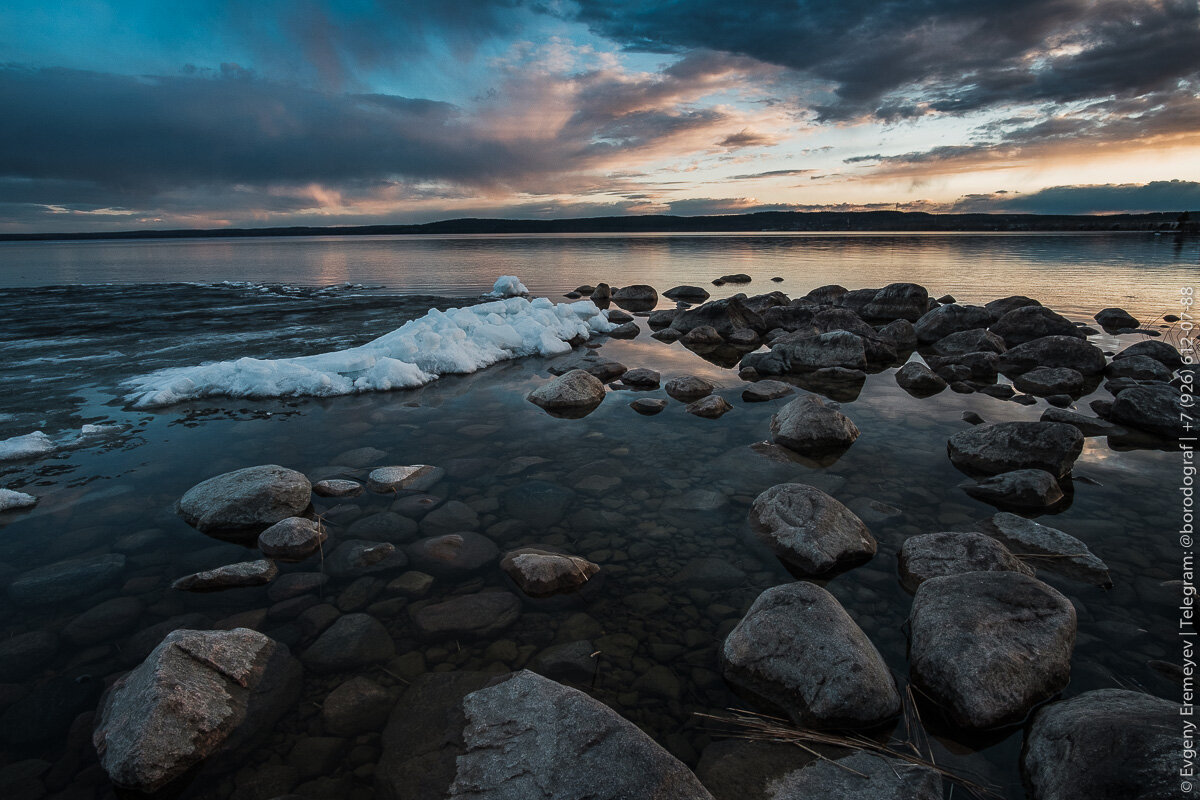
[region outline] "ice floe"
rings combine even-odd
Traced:
[[[8,489],[0,488],[0,512],[33,507],[37,502],[37,498],[32,495],[17,491]]]
[[[354,348],[301,357],[269,360],[245,358],[190,367],[169,368],[125,381],[126,399],[138,408],[162,407],[187,400],[208,397],[332,396],[421,386],[445,374],[469,373],[498,362],[524,356],[561,354],[570,350],[569,340],[610,331],[614,326],[591,301],[555,304],[545,298],[530,300],[514,297],[465,308],[434,310],[366,344]],[[497,280],[496,289],[524,290],[519,280],[510,277]]]
[[[495,282],[492,291],[484,295],[490,297],[504,298],[528,295],[528,290],[517,276],[501,276]]]
[[[32,458],[48,454],[55,450],[56,446],[48,435],[41,431],[36,431],[29,434],[13,437],[0,442],[0,461],[5,461]]]

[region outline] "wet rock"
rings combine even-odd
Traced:
[[[388,718],[391,708],[391,696],[382,686],[365,677],[357,676],[341,684],[329,694],[322,705],[322,720],[325,730],[334,735],[344,737],[360,735],[382,729]]]
[[[853,422],[838,410],[836,406],[827,403],[815,395],[807,395],[791,401],[782,408],[772,417],[771,426],[772,442],[804,455],[817,455],[847,448],[858,438],[859,431]]]
[[[1008,399],[1012,398],[1015,392],[1012,386],[1008,384],[997,384],[986,386],[979,389],[979,392],[1000,399]]]
[[[964,411],[961,416],[962,420],[972,425],[985,424],[986,420],[975,412],[969,411]]]
[[[479,527],[478,513],[474,509],[460,501],[452,500],[443,504],[425,515],[420,522],[420,531],[427,536],[431,536],[467,530],[473,530]]]
[[[655,798],[659,800],[712,800],[692,773],[635,726],[592,697],[526,670],[499,678],[470,673],[421,676],[397,705],[382,739],[383,753],[376,775],[378,795],[385,800],[423,800],[430,797],[555,798],[562,800],[619,800],[625,798]]]
[[[667,327],[659,330],[651,334],[652,338],[668,343],[674,342],[681,338],[681,334],[672,328]]]
[[[664,410],[668,404],[666,400],[654,398],[641,398],[630,403],[629,406],[640,414],[649,416],[657,414]]]
[[[724,275],[714,280],[713,283],[720,285],[721,284],[728,283],[741,284],[750,283],[752,280],[751,276],[743,273],[732,274]]]
[[[622,382],[628,386],[639,389],[653,389],[659,387],[661,378],[660,373],[654,370],[646,368],[635,368],[625,373],[622,377]]]
[[[867,524],[880,524],[899,520],[904,516],[904,512],[897,507],[866,497],[856,497],[846,505],[856,515]]]
[[[992,316],[985,307],[955,304],[947,304],[929,311],[920,317],[914,324],[919,342],[923,344],[930,344],[957,332],[988,327],[992,322]]]
[[[702,398],[712,393],[715,387],[709,381],[693,376],[682,376],[670,379],[664,387],[667,394],[672,398],[678,401],[688,403]]]
[[[102,591],[117,584],[125,568],[126,556],[119,554],[108,554],[99,556],[61,561],[23,573],[8,586],[9,598],[22,605],[39,605],[59,603]]]
[[[613,292],[612,297],[613,302],[625,308],[632,310],[648,310],[658,303],[658,293],[654,288],[648,285],[640,285],[636,284],[623,287]]]
[[[1156,359],[1143,355],[1134,355],[1112,361],[1105,370],[1106,377],[1110,379],[1118,379],[1125,378],[1140,381],[1154,381],[1169,382],[1172,376],[1172,371]]]
[[[356,481],[341,479],[329,479],[316,482],[312,486],[312,493],[322,497],[339,498],[347,498],[359,496],[363,493],[364,489],[362,485]]]
[[[608,331],[607,335],[615,339],[629,339],[636,338],[640,332],[639,326],[634,322],[626,322]]]
[[[191,574],[175,580],[171,585],[172,589],[195,592],[208,592],[267,585],[278,573],[278,569],[272,560],[262,559],[254,561],[233,564]]]
[[[344,452],[334,458],[332,463],[337,465],[358,468],[365,468],[377,464],[387,457],[387,453],[380,449],[368,446]]]
[[[240,628],[229,631],[178,630],[170,634],[141,665],[112,685],[98,716],[93,739],[101,764],[111,781],[119,787],[147,793],[163,788],[198,765],[243,753],[294,704],[300,690],[300,669],[286,647],[255,631]]]
[[[500,564],[501,568],[514,582],[521,591],[532,597],[544,597],[577,591],[601,569],[598,565],[581,557],[552,552],[536,548],[526,547],[506,553]]]
[[[1046,409],[1041,416],[1041,422],[1053,422],[1071,425],[1080,431],[1085,437],[1100,436],[1117,436],[1127,433],[1124,429],[1098,417],[1091,417],[1063,409],[1050,407]]]
[[[993,316],[994,320],[998,320],[1011,311],[1021,308],[1041,305],[1039,301],[1023,296],[1016,295],[994,300],[985,304],[985,306]]]
[[[780,398],[794,393],[795,389],[789,384],[772,380],[765,380],[752,383],[742,393],[743,402],[764,402]]]
[[[537,480],[527,482],[504,492],[502,499],[503,506],[509,516],[539,528],[549,527],[558,523],[575,500],[576,494],[571,490],[553,482]]]
[[[906,391],[918,397],[929,397],[942,391],[948,386],[947,381],[932,371],[925,365],[914,361],[906,364],[897,371],[896,376],[897,384]]]
[[[710,296],[710,293],[701,287],[686,285],[679,285],[663,292],[663,296],[672,300],[694,303],[706,301]]]
[[[497,560],[500,551],[491,540],[477,533],[464,531],[420,540],[408,547],[407,554],[413,567],[434,576],[451,577],[467,576],[483,569]]]
[[[301,659],[307,669],[320,674],[352,671],[373,664],[382,663],[395,656],[395,646],[386,628],[374,617],[364,613],[352,613],[340,616],[302,655]]]
[[[925,287],[911,283],[893,283],[877,291],[871,300],[862,309],[861,316],[865,319],[888,321],[899,319],[915,322],[928,311],[929,303],[928,292]]]
[[[686,333],[680,338],[680,342],[686,346],[711,346],[713,347],[722,345],[724,341],[720,333],[713,326],[696,326]]]
[[[753,349],[758,347],[761,342],[760,336],[754,331],[747,329],[739,329],[732,332],[726,339],[726,343],[737,348]]]
[[[403,595],[412,598],[419,598],[425,596],[433,585],[435,578],[431,575],[417,571],[408,571],[390,581],[386,586],[386,590],[390,593]]]
[[[1071,368],[1085,375],[1097,375],[1105,370],[1106,360],[1101,350],[1083,339],[1057,335],[1038,338],[1010,348],[1000,356],[1000,371],[1007,375],[1017,375],[1041,367],[1057,368],[1062,367]]]
[[[796,571],[806,576],[822,575],[868,560],[876,553],[877,544],[867,527],[855,514],[834,498],[815,487],[798,483],[787,483],[772,487],[759,495],[752,504],[750,515],[751,526],[759,540]]]
[[[1084,437],[1077,429],[1069,425],[1047,422],[1003,422],[974,428],[954,434],[948,441],[949,460],[960,470],[970,475],[991,475],[1025,469],[1042,469],[1061,479],[1070,473],[1072,466],[1082,451]]]
[[[268,590],[268,598],[275,603],[313,593],[318,592],[329,582],[329,576],[325,574],[316,572],[294,572],[279,576],[270,586]]]
[[[746,306],[747,297],[742,293],[729,298],[707,302],[695,308],[679,311],[671,322],[671,327],[682,335],[697,327],[710,326],[723,338],[738,329],[749,329],[758,332],[765,332],[766,328],[761,316]]]
[[[57,635],[50,631],[33,631],[9,637],[0,642],[0,682],[21,682],[30,677],[54,658],[58,651],[59,640]]]
[[[402,490],[411,491],[426,491],[438,483],[446,474],[445,469],[435,466],[419,464],[420,465],[389,466],[377,468],[369,473],[366,487],[375,493],[394,493]]]
[[[989,729],[1021,721],[1035,705],[1053,696],[1067,684],[1076,629],[1076,611],[1067,598],[1037,579],[1015,572],[970,572],[927,580],[917,589],[910,616],[910,668],[913,685],[941,706],[956,725],[973,730]]]
[[[1113,586],[1107,565],[1092,553],[1086,544],[1077,538],[1062,531],[1007,512],[999,512],[980,526],[982,532],[996,539],[1011,549],[1031,557],[1042,555],[1046,558],[1030,558],[1038,567],[1063,574],[1107,588]]]
[[[910,537],[904,542],[899,555],[899,571],[902,585],[909,591],[915,591],[924,582],[933,578],[972,572],[1009,571],[1031,576],[1035,573],[1002,544],[991,537],[974,532],[939,532]]]
[[[1061,336],[1085,339],[1086,337],[1071,321],[1043,306],[1038,305],[1018,308],[1006,313],[990,326],[990,330],[1001,337],[1010,347],[1048,336]]]
[[[932,347],[933,351],[939,355],[948,356],[979,352],[1003,353],[1006,349],[1005,341],[999,336],[994,333],[983,328],[977,328],[951,334],[935,342]]]
[[[346,540],[336,547],[325,560],[325,569],[335,577],[346,577],[385,572],[404,568],[408,562],[407,556],[390,543],[359,540]]]
[[[141,600],[131,597],[117,597],[103,602],[88,609],[75,618],[62,629],[62,637],[77,647],[85,647],[116,638],[136,628],[145,607]]]
[[[675,317],[679,313],[679,309],[665,309],[652,312],[647,319],[648,325],[652,331],[660,331],[670,327]]]
[[[864,752],[858,752],[835,761],[818,759],[801,769],[789,772],[771,783],[771,800],[815,800],[822,798],[849,800],[939,800],[943,797],[942,779],[938,771],[899,759],[883,757]]]
[[[901,702],[893,678],[877,649],[831,594],[814,584],[803,581],[770,588],[762,593],[726,639],[721,650],[722,672],[729,683],[785,712],[797,725],[817,729],[871,727],[898,714]]]
[[[634,321],[634,316],[619,309],[610,309],[607,313],[607,319],[611,322],[618,325]]]
[[[311,520],[301,517],[291,517],[277,522],[258,536],[258,547],[265,557],[287,561],[301,561],[319,550],[327,535],[322,526]]]
[[[1142,323],[1122,308],[1105,308],[1092,317],[1106,330],[1116,331],[1138,329]]]
[[[908,353],[917,347],[919,342],[914,325],[905,319],[897,319],[880,328],[878,332],[878,337],[887,342],[899,353]]]
[[[275,465],[264,465],[237,470],[207,479],[188,490],[177,504],[177,511],[187,523],[205,533],[220,532],[237,533],[251,531],[256,533],[287,517],[299,516],[309,505],[312,485],[302,473]]]
[[[711,419],[716,419],[733,410],[733,406],[723,398],[717,395],[710,395],[686,405],[685,411],[696,416]]]
[[[347,538],[396,543],[407,541],[416,535],[418,528],[416,521],[393,511],[384,511],[355,519],[343,533]]]
[[[1022,755],[1022,767],[1034,800],[1153,800],[1182,797],[1179,785],[1180,731],[1179,704],[1143,692],[1118,689],[1099,689],[1041,708],[1032,719]]]
[[[531,392],[527,397],[529,401],[548,411],[576,411],[593,409],[603,401],[605,393],[604,384],[594,376],[580,369],[574,369],[544,384]]]
[[[592,300],[597,302],[602,301],[606,302],[612,299],[612,291],[610,286],[606,283],[598,283],[589,294]]]
[[[550,679],[578,683],[589,683],[595,676],[598,662],[595,647],[591,641],[579,640],[549,647],[537,654],[532,660],[529,669]]]
[[[977,499],[996,505],[1030,509],[1042,509],[1053,505],[1063,499],[1064,494],[1055,476],[1043,470],[1037,469],[1022,469],[995,475],[975,483],[966,484],[962,487],[967,494]]]
[[[1016,388],[1028,394],[1043,397],[1059,394],[1077,395],[1082,391],[1084,383],[1083,375],[1075,369],[1065,368],[1038,367],[1013,378],[1013,383]]]
[[[1182,394],[1172,386],[1166,385],[1132,387],[1120,392],[1113,402],[1109,417],[1115,422],[1168,439],[1184,436]]]
[[[813,324],[814,317],[820,306],[791,304],[780,306],[774,306],[767,309],[762,313],[763,326],[767,332],[779,331],[784,332],[790,332],[803,331],[814,334],[818,332]]]
[[[588,296],[592,295],[596,288],[595,286],[585,284],[578,287],[573,291],[583,296]]]
[[[1146,356],[1158,361],[1170,370],[1174,370],[1183,366],[1182,357],[1177,349],[1166,342],[1150,340],[1144,340],[1131,345],[1115,355],[1113,360],[1120,360],[1137,356]]]
[[[410,610],[410,615],[418,633],[425,638],[450,638],[458,636],[476,636],[485,637],[503,630],[513,624],[520,615],[521,601],[511,592],[495,591],[461,596],[437,603]]]
[[[779,374],[808,372],[831,367],[862,370],[868,366],[868,340],[859,334],[839,329],[812,336],[794,334],[777,341],[773,346],[769,354],[753,354],[745,359],[746,364],[754,366],[761,362],[765,364],[769,363],[768,355],[782,360],[782,369],[768,369],[762,374]]]

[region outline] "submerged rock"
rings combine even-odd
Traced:
[[[516,584],[521,591],[532,597],[543,597],[576,591],[590,580],[600,569],[599,565],[578,556],[572,556],[529,547],[506,553],[500,564],[501,568]]]
[[[530,392],[526,399],[542,408],[552,412],[560,412],[591,411],[603,401],[605,394],[604,384],[597,378],[581,369],[573,369]]]
[[[771,487],[757,497],[751,507],[750,521],[757,538],[798,573],[808,576],[823,575],[870,559],[876,552],[877,544],[867,527],[855,514],[834,498],[813,486],[797,483],[787,483]]]
[[[1028,732],[1022,756],[1022,766],[1034,800],[1164,800],[1183,796],[1179,784],[1181,729],[1178,704],[1143,692],[1118,689],[1099,689],[1041,708],[1035,715]]]
[[[383,752],[376,774],[376,790],[383,800],[425,800],[432,797],[484,797],[505,800],[545,797],[560,800],[623,800],[643,797],[658,800],[713,800],[691,772],[644,733],[601,702],[527,670],[499,677],[463,672],[421,675],[396,706],[382,739]]]
[[[817,585],[803,581],[770,588],[762,593],[726,639],[721,650],[723,676],[733,685],[783,711],[798,725],[817,729],[871,727],[898,714],[901,702],[894,681],[877,649],[831,594]]]
[[[368,678],[361,676],[356,676],[341,684],[328,695],[322,705],[322,723],[327,731],[336,736],[347,737],[377,731],[383,727],[390,713],[392,699],[386,689]]]
[[[458,636],[487,636],[509,627],[520,615],[521,601],[509,591],[490,591],[457,597],[438,603],[410,609],[410,615],[419,634],[426,638],[450,638]]]
[[[962,487],[967,494],[977,499],[997,505],[1019,508],[1039,509],[1054,505],[1064,498],[1064,494],[1055,476],[1043,470],[1037,469],[1024,469],[999,474],[975,483],[966,484]]]
[[[715,419],[732,410],[733,406],[723,398],[717,395],[710,395],[687,405],[685,409],[688,413],[704,418]]]
[[[122,574],[126,564],[126,557],[121,554],[108,554],[99,556],[61,561],[20,574],[8,587],[9,597],[20,605],[37,605],[58,603],[99,592],[115,584]]]
[[[346,540],[336,547],[326,560],[325,565],[329,573],[336,577],[358,576],[400,569],[404,568],[408,562],[407,556],[391,543],[360,540]]]
[[[420,464],[416,465],[393,466],[381,467],[371,471],[368,476],[367,486],[371,491],[379,493],[393,493],[401,491],[426,491],[439,482],[446,474],[446,470],[440,467]]]
[[[817,455],[847,448],[859,437],[859,431],[855,424],[834,405],[830,405],[815,395],[805,395],[789,402],[772,417],[771,426],[772,441],[791,450],[806,455]]]
[[[241,469],[210,478],[189,489],[177,504],[177,511],[187,523],[203,532],[258,532],[287,517],[299,516],[308,506],[311,498],[311,483],[302,473],[275,465],[265,465]]]
[[[763,380],[752,383],[743,391],[742,396],[743,402],[764,402],[780,398],[794,393],[795,389],[789,384],[772,380]]]
[[[209,592],[235,588],[253,587],[267,585],[279,572],[273,561],[262,559],[254,561],[233,564],[191,574],[178,579],[172,583],[172,589],[195,592]]]
[[[971,532],[939,532],[910,537],[904,543],[899,554],[899,571],[902,585],[910,591],[915,591],[922,583],[933,578],[972,572],[995,571],[1010,571],[1032,576],[1034,572],[1002,544],[989,536]]]
[[[1084,437],[1077,429],[1069,425],[1047,422],[1004,422],[988,425],[983,425],[954,434],[948,441],[949,458],[956,467],[967,474],[990,475],[1026,469],[1042,469],[1061,479],[1069,474],[1075,461],[1082,452]]]
[[[322,497],[346,498],[358,496],[363,493],[364,487],[356,481],[341,479],[331,479],[315,482],[312,487],[312,493]]]
[[[956,725],[973,730],[989,729],[1022,721],[1032,708],[1061,690],[1068,682],[1076,629],[1076,611],[1067,598],[1037,579],[1015,572],[974,572],[930,579],[918,586],[911,613],[910,668],[913,685],[941,706]]]
[[[443,577],[456,577],[469,575],[479,571],[494,563],[499,556],[499,549],[490,539],[475,532],[465,531],[423,539],[414,543],[406,549],[412,566],[431,575]]]
[[[364,613],[353,613],[339,616],[300,657],[309,670],[321,674],[352,671],[373,664],[385,662],[395,654],[395,646],[386,628],[374,617]]]
[[[1038,566],[1107,588],[1113,586],[1107,565],[1092,553],[1084,542],[1062,531],[1019,516],[1012,513],[1002,512],[996,514],[988,521],[981,525],[982,532],[998,540],[1013,550],[1029,556],[1045,556],[1040,559],[1033,559]]]
[[[836,760],[816,759],[803,768],[786,773],[769,784],[770,800],[940,800],[943,796],[941,775],[937,771],[898,759],[879,756],[863,751]]]
[[[222,756],[242,754],[294,704],[300,690],[300,669],[285,646],[255,631],[240,628],[229,631],[179,630],[169,634],[139,666],[113,684],[98,714],[93,740],[102,767],[116,786],[145,793],[157,791],[203,762]]]
[[[59,641],[58,636],[50,631],[32,631],[0,640],[0,682],[17,682],[24,681],[53,659],[58,651]]]

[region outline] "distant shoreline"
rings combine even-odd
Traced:
[[[708,216],[643,215],[541,220],[464,218],[417,224],[345,226],[299,226],[252,228],[143,230],[89,232],[0,233],[0,241],[59,241],[213,238],[451,234],[623,233],[872,232],[1075,232],[1104,231],[1178,232],[1179,212],[1104,215],[974,214],[939,214],[892,211],[850,212],[782,212]],[[1195,233],[1196,223],[1188,223],[1186,232]]]

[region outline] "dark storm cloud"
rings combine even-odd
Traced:
[[[842,119],[868,114],[885,120],[920,116],[930,110],[958,113],[1011,103],[1068,102],[1112,96],[1128,97],[1169,88],[1200,73],[1200,11],[1195,0],[1015,0],[1003,3],[974,0],[910,0],[906,2],[791,0],[765,0],[741,5],[720,0],[692,0],[687,3],[637,0],[577,0],[579,19],[631,49],[676,53],[699,47],[743,55],[793,70],[817,84],[832,87],[830,99],[815,106],[823,118]]]
[[[1006,192],[983,195],[970,195],[962,198],[946,210],[957,212],[971,212],[975,211],[1052,214],[1089,214],[1123,212],[1175,212],[1200,209],[1200,182],[1173,180],[1152,182],[1143,185],[1129,184],[1114,184],[1052,187],[1026,194]]]

